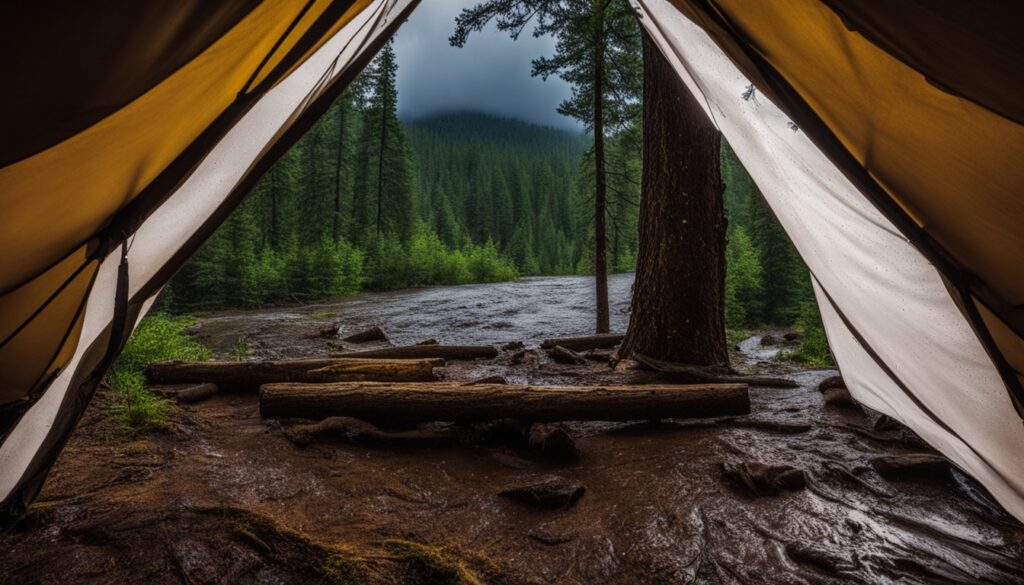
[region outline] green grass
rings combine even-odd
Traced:
[[[835,363],[831,354],[824,328],[817,305],[814,301],[810,300],[802,304],[799,318],[795,327],[804,334],[799,346],[793,350],[778,353],[778,359],[790,361],[814,368],[835,368]]]
[[[751,334],[750,330],[742,329],[726,329],[726,336],[727,346],[730,350],[741,342],[747,339]]]
[[[169,402],[158,397],[146,387],[143,372],[146,365],[154,362],[175,359],[201,361],[209,358],[209,351],[184,331],[194,323],[194,319],[185,317],[171,318],[164,315],[155,314],[145,318],[132,335],[121,354],[110,370],[107,380],[114,392],[115,400],[112,411],[131,427],[159,427],[164,424],[166,415],[172,406]]]

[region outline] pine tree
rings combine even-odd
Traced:
[[[362,113],[362,127],[357,167],[360,171],[356,177],[356,215],[363,230],[359,241],[366,241],[394,233],[405,242],[411,237],[416,213],[412,156],[402,125],[397,116],[397,96],[396,83],[397,63],[392,43],[388,42],[376,57],[369,71],[369,92]]]
[[[607,133],[629,123],[638,114],[638,96],[641,88],[639,27],[629,4],[619,0],[522,0],[513,3],[506,0],[487,0],[462,12],[457,18],[456,29],[450,40],[453,45],[463,47],[471,31],[479,31],[494,19],[499,30],[508,31],[514,39],[533,19],[535,23],[534,36],[551,35],[557,39],[556,52],[550,57],[540,57],[533,62],[533,75],[545,78],[556,74],[573,86],[573,94],[558,107],[559,113],[582,121],[593,134],[594,190],[594,265],[597,295],[596,330],[605,333],[609,327],[606,244],[606,218],[607,190],[605,141]]]

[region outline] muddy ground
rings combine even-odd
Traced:
[[[7,583],[497,583],[627,584],[724,583],[1024,583],[1024,527],[998,508],[974,481],[955,470],[940,478],[886,480],[869,465],[876,456],[928,452],[910,432],[895,425],[876,429],[878,414],[854,407],[826,403],[816,385],[834,371],[802,369],[735,355],[748,369],[792,376],[801,386],[791,389],[751,388],[752,415],[729,420],[569,424],[582,456],[573,463],[551,463],[514,447],[476,445],[383,447],[324,439],[298,447],[284,433],[295,421],[261,419],[255,395],[227,394],[174,410],[164,431],[130,431],[109,413],[110,397],[101,390],[25,519],[0,535],[0,581]],[[261,313],[204,319],[195,332],[223,354],[233,352],[230,318],[258,357],[325,354],[325,340],[306,336],[337,317],[322,307],[294,309],[295,320],[260,320]],[[495,361],[453,363],[441,371],[446,378],[463,381],[501,372],[511,381],[544,384],[643,383],[651,374],[635,371],[615,372],[597,363],[570,366],[551,363],[543,353],[514,365],[505,352]],[[723,475],[723,465],[748,462],[789,465],[805,471],[806,488],[757,497]],[[584,495],[568,509],[537,509],[498,495],[503,489],[549,475],[586,487]],[[385,320],[401,336],[421,336]]]

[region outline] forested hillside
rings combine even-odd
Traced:
[[[469,112],[447,113],[403,122],[397,117],[394,54],[387,48],[300,142],[277,163],[246,201],[174,279],[160,301],[166,309],[181,311],[305,302],[367,290],[383,290],[417,285],[499,281],[526,275],[592,274],[593,232],[591,141],[585,134],[533,125],[522,121]],[[723,142],[721,157],[728,225],[726,321],[736,329],[816,321],[807,269],[731,149]],[[640,130],[634,123],[606,139],[608,203],[607,210],[609,268],[614,272],[631,271],[635,265],[640,177]]]
[[[587,140],[582,134],[536,126],[520,121],[472,113],[456,113],[415,120],[406,125],[416,164],[420,215],[448,246],[458,247],[469,241],[480,244],[491,240],[514,261],[522,274],[572,274],[581,254],[581,241],[586,239],[586,226],[581,220],[572,199],[572,187]]]

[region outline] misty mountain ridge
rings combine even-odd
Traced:
[[[564,129],[534,123],[517,118],[476,111],[463,110],[450,112],[438,112],[427,115],[403,118],[402,124],[417,134],[429,134],[443,140],[453,140],[484,143],[508,148],[535,147],[558,149],[566,149],[576,154],[582,154],[590,144],[590,137],[583,132]]]

